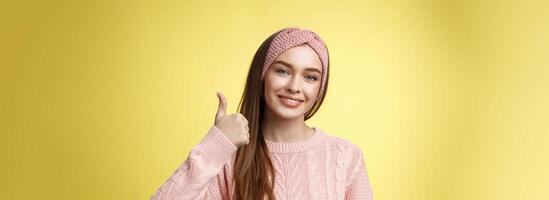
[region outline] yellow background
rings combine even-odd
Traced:
[[[307,123],[360,145],[366,157],[367,168],[376,199],[396,200],[487,199],[548,199],[549,177],[549,18],[547,1],[514,0],[510,1],[419,1],[209,1],[54,1],[4,1],[0,7],[0,115],[1,189],[2,199],[148,199],[186,157],[212,124],[217,106],[216,91],[222,91],[228,99],[230,114],[235,111],[254,52],[266,37],[283,27],[294,26],[312,29],[325,40],[331,54],[331,80],[326,100],[318,113]]]

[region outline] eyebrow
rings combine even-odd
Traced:
[[[292,68],[294,67],[290,64],[286,62],[281,60],[278,60],[274,62],[274,64],[278,63],[289,67]],[[316,68],[306,68],[305,71],[309,71],[318,72],[320,74],[322,74],[320,70]]]

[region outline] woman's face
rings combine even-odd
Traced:
[[[309,46],[305,44],[300,46],[294,47],[287,50],[278,57],[269,68],[264,77],[264,94],[268,112],[279,117],[287,119],[304,117],[305,113],[311,109],[317,99],[318,94],[320,87],[321,81],[322,65],[320,60],[315,51]]]

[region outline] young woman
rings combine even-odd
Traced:
[[[362,151],[358,147],[346,140],[329,135],[317,127],[310,127],[304,122],[313,116],[322,104],[327,90],[329,74],[329,60],[327,47],[318,35],[309,30],[296,28],[285,28],[273,34],[264,41],[256,52],[249,70],[244,91],[238,107],[238,113],[226,115],[227,101],[222,93],[217,93],[219,105],[214,124],[200,143],[189,153],[188,157],[150,199],[209,199],[254,200],[267,199],[271,200],[300,199],[373,199]]]

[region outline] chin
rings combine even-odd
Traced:
[[[283,112],[276,112],[276,114],[280,117],[284,119],[293,119],[301,117],[303,117],[304,113],[292,113],[281,111]]]
[[[297,108],[293,109],[287,108],[285,106],[281,105],[276,105],[277,107],[273,113],[281,118],[288,119],[293,119],[303,117],[305,113],[301,108]]]

